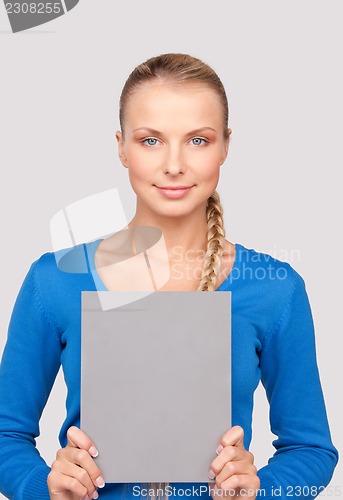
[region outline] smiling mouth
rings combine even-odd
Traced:
[[[189,189],[194,186],[179,186],[173,187],[175,186],[171,187],[172,186],[168,187],[169,186],[165,187],[162,187],[155,185],[154,186],[160,189],[173,190],[178,190]]]
[[[194,186],[179,186],[163,187],[159,187],[155,185],[154,186],[160,194],[162,196],[169,199],[175,199],[173,200],[180,199],[186,197],[191,191]]]

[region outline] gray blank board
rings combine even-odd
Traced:
[[[231,426],[231,291],[214,292],[158,291],[133,301],[135,291],[82,291],[81,356],[81,403],[80,428],[93,440],[100,453],[95,460],[108,483],[173,482],[208,482],[209,465],[216,456],[215,450],[221,437]],[[107,304],[112,301],[113,307],[104,309],[102,305],[107,299]]]

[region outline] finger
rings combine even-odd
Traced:
[[[78,464],[81,468],[85,469],[92,481],[95,486],[100,488],[104,487],[105,483],[100,470],[97,466],[94,461],[89,455],[87,451],[82,449],[74,449],[72,451],[73,463]]]
[[[221,489],[219,489],[215,483],[208,483],[210,493],[213,500],[219,500],[222,498],[230,497],[233,496],[230,491],[225,491]],[[235,491],[235,495],[236,497],[236,493]]]
[[[79,466],[86,471],[92,482],[95,487],[104,487],[105,483],[100,470],[93,459],[86,450],[79,448],[68,447],[59,449],[56,456],[57,460],[53,462],[52,467],[60,472],[68,474],[70,464],[75,464]]]
[[[96,490],[97,486],[94,482],[94,478],[91,478],[86,468],[80,466],[75,463],[70,462],[65,460],[61,460],[56,463],[53,463],[53,470],[61,474],[72,477],[78,480],[87,490],[87,494],[89,498],[98,498],[98,494]],[[79,450],[86,454],[87,454],[87,451],[83,450]]]
[[[231,490],[236,489],[238,494],[242,496],[253,496],[253,493],[257,491],[260,486],[260,481],[257,475],[253,474],[237,474],[232,476],[226,480],[222,482],[220,488],[224,490]]]
[[[90,498],[98,498],[98,494],[95,486],[91,478],[88,473],[85,469],[74,464],[69,465],[67,476],[73,477],[79,481],[79,483],[87,489],[86,495]]]
[[[231,462],[227,462],[222,469],[220,473],[216,475],[215,480],[217,486],[220,487],[222,483],[231,477],[235,475],[239,475],[246,474],[256,475],[257,471],[256,467],[252,463],[248,463],[243,461],[233,461]]]
[[[76,447],[84,449],[89,452],[91,456],[96,457],[98,456],[98,451],[95,445],[91,439],[82,430],[75,426],[71,426],[67,431],[67,435],[68,441],[67,446],[72,447]]]
[[[51,471],[48,478],[48,483],[50,498],[52,500],[65,500],[71,497],[70,492],[75,494],[79,498],[84,498],[87,494],[87,489],[80,483],[74,478],[57,472]]]
[[[242,448],[244,448],[244,431],[242,427],[238,426],[235,426],[231,428],[225,433],[224,433],[219,442],[223,447],[228,446],[236,446]]]
[[[243,448],[238,448],[234,446],[228,446],[223,449],[215,459],[211,462],[209,470],[209,475],[210,479],[212,479],[221,472],[226,463],[234,461],[241,461],[249,463],[253,463],[253,455],[248,451]]]

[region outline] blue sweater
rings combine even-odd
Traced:
[[[316,361],[314,329],[310,306],[303,279],[289,264],[247,248],[237,243],[235,263],[229,276],[216,291],[230,290],[232,294],[232,425],[241,425],[245,432],[245,447],[249,450],[254,392],[261,379],[270,405],[270,428],[277,437],[273,442],[276,450],[266,466],[257,471],[261,481],[260,495],[266,498],[274,498],[273,489],[279,488],[283,499],[288,494],[306,499],[313,498],[329,483],[338,459],[338,452],[332,444]],[[67,413],[59,434],[60,446],[64,447],[67,443],[66,430],[73,425],[80,427],[80,355],[81,291],[107,290],[94,267],[94,252],[101,239],[89,243],[78,245],[71,251],[47,252],[32,263],[24,280],[13,308],[0,368],[0,491],[10,499],[21,500],[48,500],[47,476],[50,469],[35,447],[35,439],[39,434],[39,421],[61,364],[68,390],[66,405]],[[108,484],[99,491],[101,498],[137,498],[133,489],[137,484]],[[208,497],[207,483],[172,483],[172,498],[177,497],[178,488],[193,487],[193,496]]]

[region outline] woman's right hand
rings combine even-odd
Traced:
[[[48,487],[51,500],[67,500],[94,499],[98,498],[97,487],[102,488],[105,484],[104,480],[100,471],[92,457],[96,457],[98,453],[94,444],[91,440],[82,430],[75,426],[71,426],[67,432],[68,443],[65,448],[59,449],[56,454],[56,460],[52,463],[51,470],[47,478]]]

